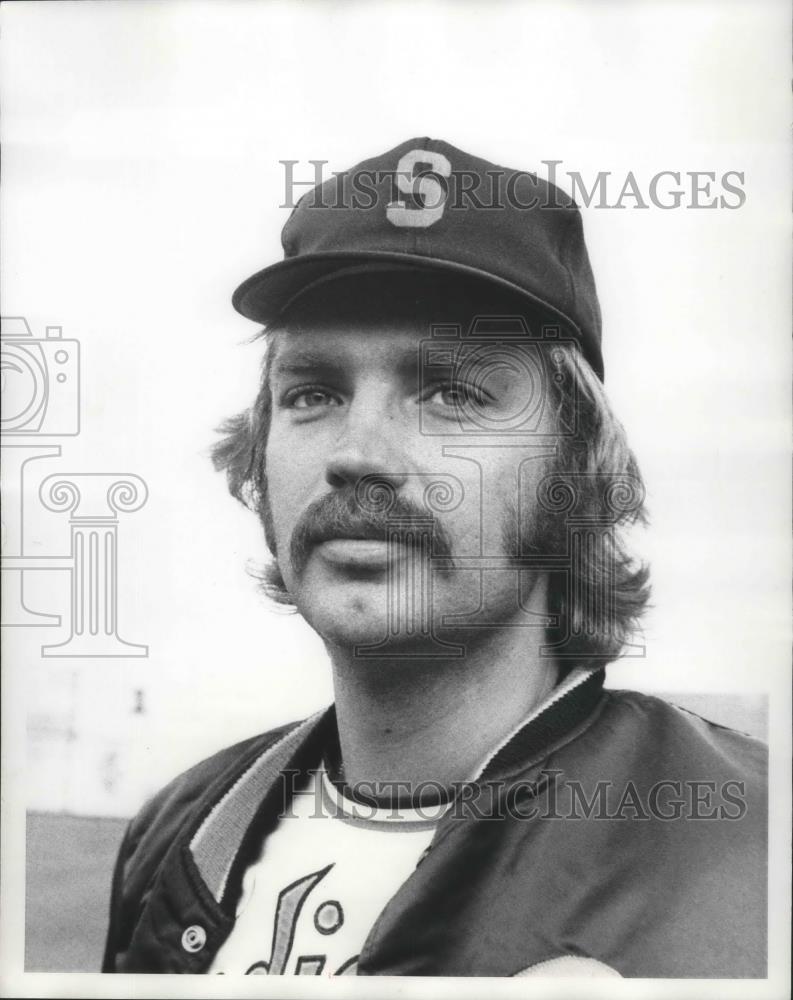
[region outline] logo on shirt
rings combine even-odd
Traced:
[[[286,975],[293,946],[297,922],[307,898],[332,868],[331,864],[324,868],[303,877],[287,886],[279,893],[275,918],[271,954],[269,960],[256,961],[245,972],[250,975]],[[313,919],[316,930],[323,935],[333,935],[344,924],[344,914],[341,904],[336,900],[325,900],[316,907]],[[297,956],[294,975],[319,975],[323,973],[328,957],[323,954]],[[358,958],[357,954],[344,962],[333,974],[338,975],[356,975]]]

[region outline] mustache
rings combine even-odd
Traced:
[[[373,509],[363,506],[352,489],[325,494],[313,501],[302,514],[293,531],[289,546],[292,567],[298,575],[303,572],[312,549],[323,542],[335,539],[362,539],[386,542],[390,538],[400,540],[400,533],[408,542],[408,535],[412,535],[411,522],[426,524],[428,517],[432,522],[432,555],[451,559],[452,551],[451,538],[439,520],[419,504],[408,497],[400,494],[393,495],[386,509]]]

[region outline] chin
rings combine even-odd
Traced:
[[[298,610],[307,622],[325,642],[345,647],[380,643],[387,637],[389,629],[386,587],[368,582],[325,582],[321,587],[312,586],[310,582],[300,588],[296,600]]]
[[[294,595],[297,609],[306,621],[326,643],[347,649],[362,646],[379,646],[378,654],[385,656],[439,656],[449,650],[449,655],[459,656],[459,644],[470,642],[470,632],[466,632],[462,640],[450,629],[432,628],[435,638],[426,634],[429,621],[440,622],[445,615],[466,613],[475,610],[479,602],[478,580],[476,589],[458,588],[436,592],[433,611],[421,611],[418,593],[413,600],[406,600],[404,594],[399,603],[398,620],[394,620],[385,573],[364,574],[339,571],[326,572],[325,567],[317,563],[309,567],[297,586],[289,589]]]

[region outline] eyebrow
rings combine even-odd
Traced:
[[[274,376],[300,374],[320,370],[338,369],[340,366],[339,361],[324,354],[314,352],[303,349],[280,352],[274,357],[271,371]]]

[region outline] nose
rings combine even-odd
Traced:
[[[362,479],[369,478],[387,483],[394,489],[398,489],[405,483],[407,461],[403,448],[397,443],[404,430],[399,421],[392,418],[378,406],[353,404],[349,409],[344,428],[327,459],[325,473],[326,482],[337,490],[346,487],[355,488]]]

